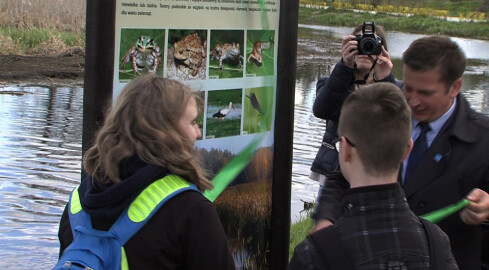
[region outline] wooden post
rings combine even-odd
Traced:
[[[92,146],[96,131],[103,122],[105,113],[112,101],[113,77],[114,67],[115,13],[116,0],[87,0],[86,17],[86,45],[85,66],[83,108],[82,155]],[[81,175],[83,180],[85,174],[83,168]]]

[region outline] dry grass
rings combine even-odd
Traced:
[[[61,31],[76,32],[85,32],[85,24],[86,0],[0,0],[0,25],[5,27],[24,28],[37,28],[42,29],[47,28]]]
[[[13,54],[18,54],[19,52],[19,51],[15,43],[16,42],[13,42],[11,38],[7,36],[4,36],[0,35],[0,54],[6,54],[4,55]]]
[[[84,55],[85,38],[86,0],[0,0],[0,55],[14,54],[29,55]]]

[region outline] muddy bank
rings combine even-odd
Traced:
[[[0,84],[4,85],[11,84],[35,83],[53,85],[60,85],[77,83],[83,83],[84,76],[85,60],[84,56],[32,56],[10,55],[0,55]]]

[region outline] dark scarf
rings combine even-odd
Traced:
[[[79,189],[80,200],[83,208],[92,218],[102,220],[108,220],[113,221],[117,219],[120,215],[144,188],[153,182],[163,177],[168,174],[168,170],[165,168],[146,163],[137,157],[133,157],[123,160],[120,164],[120,174],[122,181],[116,184],[105,185],[88,175],[81,183]]]

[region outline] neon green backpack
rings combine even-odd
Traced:
[[[73,242],[68,246],[55,266],[52,270],[71,269],[79,270],[77,269],[89,270],[93,269],[100,270],[108,269],[115,270],[128,270],[128,266],[123,245],[145,225],[156,211],[167,201],[174,196],[184,191],[189,190],[199,191],[196,186],[175,175],[168,175],[154,182],[142,191],[138,196],[123,213],[108,231],[104,231],[93,229],[90,216],[82,209],[77,188],[72,192],[69,202],[69,217],[73,235]]]

